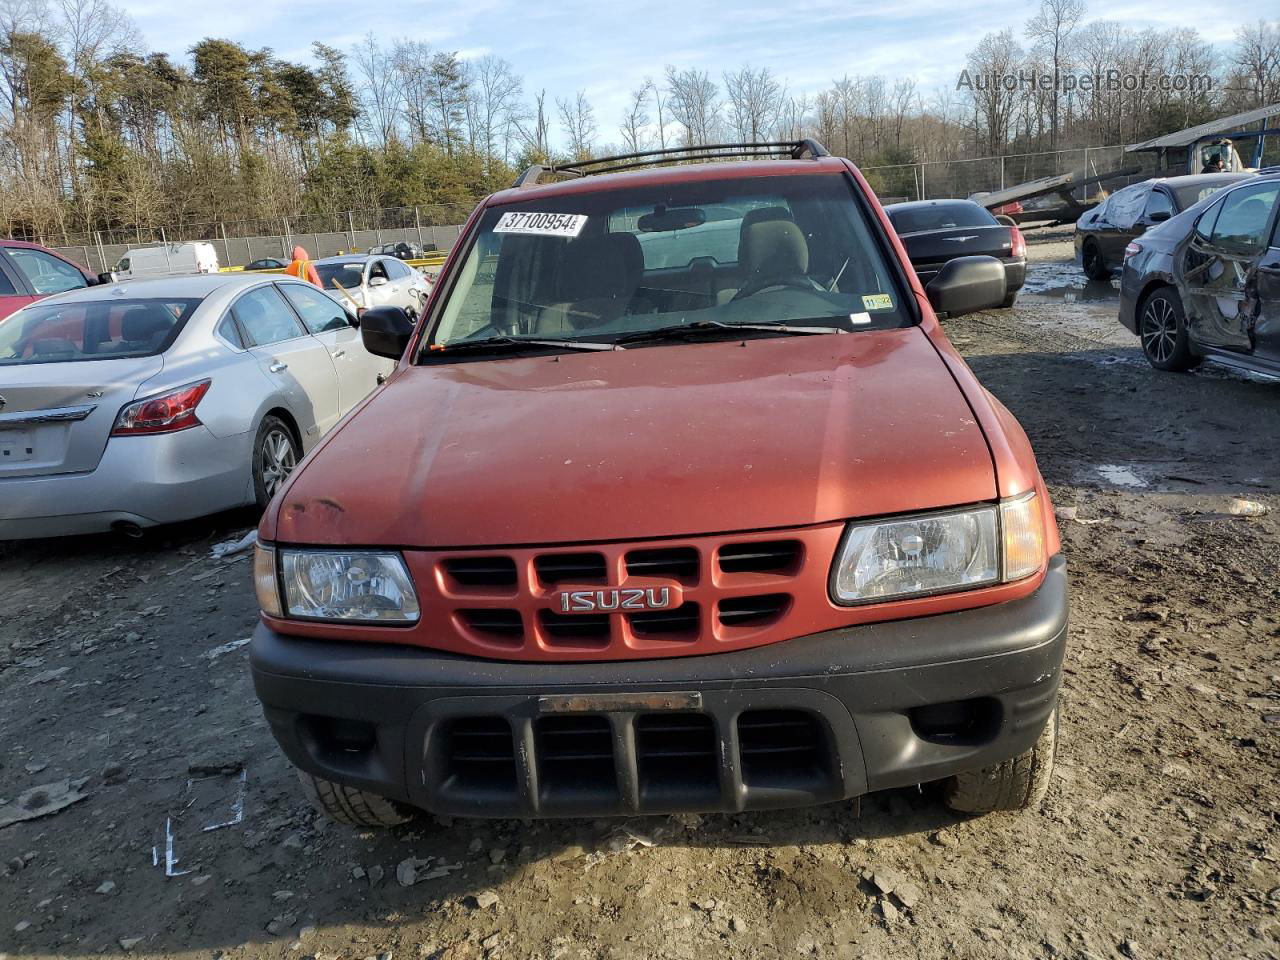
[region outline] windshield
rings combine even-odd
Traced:
[[[580,193],[493,207],[485,211],[454,287],[441,308],[430,343],[442,345],[466,339],[512,336],[613,340],[624,334],[684,324],[825,322],[847,330],[904,326],[912,321],[901,290],[845,178],[834,174],[733,179]]]
[[[958,227],[982,227],[999,225],[993,215],[984,208],[973,202],[958,202],[912,207],[890,207],[885,210],[899,235],[925,231],[940,230]]]
[[[348,290],[361,288],[364,266],[364,262],[346,262],[344,263],[316,263],[315,267],[323,287],[332,290],[337,290],[339,286]]]
[[[1180,209],[1184,209],[1212,195],[1218,191],[1240,180],[1249,178],[1250,174],[1243,174],[1238,177],[1223,177],[1207,184],[1196,184],[1174,187],[1174,192],[1177,197]]]
[[[108,359],[154,355],[168,348],[199,303],[199,299],[114,299],[108,300],[34,304],[0,320],[0,365],[23,365],[41,363]]]

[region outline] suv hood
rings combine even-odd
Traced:
[[[263,537],[294,543],[452,548],[641,539],[799,526],[847,518],[927,510],[997,497],[991,453],[964,397],[925,333],[914,327],[886,331],[687,344],[409,367],[375,395],[306,461],[263,523]]]

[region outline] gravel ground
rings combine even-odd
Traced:
[[[213,560],[210,545],[245,533],[254,518],[234,513],[134,541],[94,538],[12,545],[0,561],[0,730],[0,822],[30,803],[67,804],[46,816],[0,828],[0,960],[125,953],[140,957],[404,958],[969,957],[1280,957],[1280,590],[1279,383],[1211,369],[1183,376],[1154,373],[1114,320],[1114,299],[1091,299],[1078,273],[1038,259],[1031,278],[1052,295],[1026,295],[1015,308],[948,322],[948,330],[986,385],[1014,411],[1030,434],[1062,517],[1073,592],[1059,763],[1043,812],[967,819],[946,812],[929,787],[870,796],[863,803],[776,814],[541,823],[430,820],[385,834],[327,825],[310,814],[259,715],[240,646],[256,619],[246,557]],[[1263,517],[1229,514],[1238,496],[1271,508]],[[234,817],[244,771],[243,821],[205,832]],[[165,876],[166,822],[177,861]],[[23,792],[54,784],[35,800]]]

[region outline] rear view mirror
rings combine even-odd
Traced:
[[[1151,222],[1156,223],[1169,220],[1171,216],[1170,212],[1165,210],[1151,212],[1149,218]]]
[[[642,232],[665,232],[696,227],[706,221],[706,212],[699,208],[666,208],[660,205],[656,208],[654,213],[641,216],[638,220],[638,229]]]
[[[395,360],[399,360],[403,356],[414,330],[414,325],[405,311],[401,307],[385,306],[368,309],[361,315],[359,327],[364,348],[371,354]]]
[[[924,288],[934,310],[953,317],[1001,306],[1006,294],[1006,281],[1003,265],[996,258],[988,256],[965,256],[948,261],[934,278]]]
[[[388,282],[387,278],[379,276],[369,278],[368,285],[371,287],[376,287],[384,285]]]

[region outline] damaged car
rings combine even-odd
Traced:
[[[1210,196],[1127,244],[1122,275],[1119,320],[1127,329],[1139,336],[1144,355],[1156,370],[1187,371],[1208,360],[1280,377],[1280,176],[1280,172],[1257,176]]]

